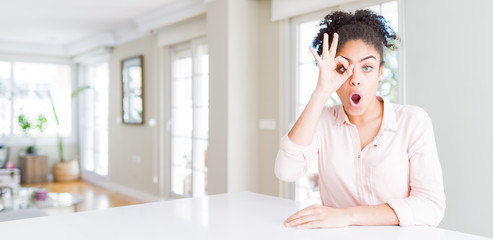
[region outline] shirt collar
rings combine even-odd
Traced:
[[[395,112],[393,104],[388,101],[385,101],[382,97],[378,96],[377,97],[378,100],[383,102],[384,104],[384,108],[383,119],[381,127],[382,129],[386,129],[394,131],[397,131],[397,126]],[[345,123],[352,125],[353,125],[349,120],[342,104],[336,106],[337,108],[336,112],[337,110],[336,122],[338,125],[342,125]]]

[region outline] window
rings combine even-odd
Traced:
[[[57,112],[60,123],[58,130],[61,136],[71,136],[71,66],[66,64],[55,64],[3,61],[0,61],[0,109],[0,135],[9,137],[12,136],[21,136],[22,132],[18,125],[17,120],[19,115],[23,115],[27,118],[33,121],[42,113],[47,119],[46,129],[43,133],[35,132],[31,133],[35,136],[47,136],[51,137],[56,136],[56,121],[54,117],[50,100],[50,94],[53,99]]]
[[[3,109],[0,112],[0,135],[2,136],[9,135],[11,132],[12,121],[11,114],[12,116],[11,107],[11,103],[10,99],[11,93],[10,86],[12,82],[11,79],[12,67],[10,62],[0,62],[0,109]]]
[[[171,193],[175,196],[202,196],[207,194],[207,160],[208,138],[209,114],[209,103],[208,56],[208,49],[204,38],[180,45],[171,48],[171,127],[170,131],[171,147]]]
[[[291,27],[296,51],[292,62],[294,71],[292,74],[293,83],[291,85],[294,90],[291,94],[295,95],[296,102],[292,104],[291,110],[292,112],[290,121],[292,126],[304,109],[316,85],[318,78],[318,70],[311,53],[308,49],[319,30],[320,15],[313,15],[309,16],[302,16],[291,20]],[[377,95],[381,96],[385,99],[394,102],[398,102],[398,60],[397,51],[384,51],[385,70],[384,76],[380,83]],[[317,164],[313,164],[307,171],[306,175],[299,179],[294,186],[295,198],[297,200],[315,203],[320,203],[320,197],[318,187],[318,168]],[[365,7],[384,16],[390,23],[394,31],[398,32],[398,14],[397,1],[391,1]],[[328,106],[341,103],[335,92],[327,103]],[[341,10],[349,11],[343,7]]]
[[[109,67],[107,62],[100,62],[81,66],[81,77],[80,86],[90,86],[90,88],[79,95],[80,111],[80,149],[82,167],[84,171],[95,173],[102,176],[108,176],[108,123],[109,119],[108,115],[109,109]]]

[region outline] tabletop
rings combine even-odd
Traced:
[[[47,238],[51,240],[104,239],[234,239],[386,239],[445,239],[449,240],[460,239],[478,240],[488,238],[436,228],[421,226],[417,227],[375,226],[370,227],[354,226],[332,229],[298,230],[294,228],[287,228],[283,226],[283,221],[290,215],[308,205],[296,201],[247,192],[239,192],[201,197],[157,202],[100,210],[81,212],[63,215],[33,218],[0,223],[0,227],[2,239],[43,239]]]

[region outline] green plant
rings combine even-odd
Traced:
[[[56,125],[56,131],[58,146],[60,160],[61,162],[65,162],[64,153],[63,154],[64,148],[63,140],[59,133],[59,126],[60,124],[59,119],[57,115],[56,110],[51,93],[51,91],[48,96],[50,100],[54,116],[57,124]],[[88,86],[82,86],[72,92],[71,97],[71,99],[73,99],[79,95],[79,94],[88,89],[92,87]]]
[[[38,124],[34,125],[35,128],[39,129],[40,133],[43,133],[45,129],[45,125],[47,122],[47,121],[46,117],[42,114],[41,113],[38,117]]]
[[[40,133],[44,132],[47,121],[46,117],[42,114],[40,114],[36,120],[37,120],[37,124],[35,126],[28,118],[21,114],[21,115],[18,116],[18,123],[21,129],[21,130],[26,136],[30,134],[31,130],[38,129]],[[26,152],[26,153],[31,154],[37,154],[38,150],[35,144],[33,138],[33,144],[27,147]]]
[[[38,129],[40,133],[43,133],[46,127],[47,120],[44,114],[39,114],[37,119],[37,124],[35,125],[33,125],[29,119],[23,115],[22,114],[18,116],[18,123],[21,128],[21,130],[25,135],[29,135],[31,129]]]
[[[25,135],[29,135],[29,131],[31,128],[31,124],[29,120],[23,115],[19,115],[18,118],[18,123],[21,128],[21,130],[24,134]]]

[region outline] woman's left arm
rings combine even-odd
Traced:
[[[395,212],[399,218],[400,226],[407,226],[420,225],[437,226],[443,218],[446,206],[442,172],[438,154],[431,120],[426,112],[419,108],[414,115],[417,120],[416,125],[412,127],[412,133],[409,139],[408,155],[409,159],[409,176],[410,188],[409,197],[401,199],[390,199],[387,203]]]

